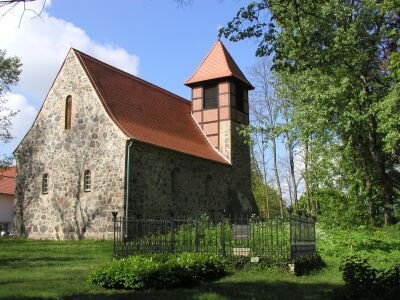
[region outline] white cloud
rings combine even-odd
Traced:
[[[21,58],[23,65],[23,69],[19,86],[22,90],[22,92],[42,99],[44,98],[70,47],[73,47],[79,50],[133,74],[137,74],[139,61],[138,57],[117,46],[99,43],[91,39],[84,30],[65,20],[53,17],[45,9],[40,16],[32,19],[35,14],[30,10],[25,12],[20,27],[19,23],[22,13],[22,5],[20,5],[0,19],[0,47],[6,49],[9,55],[16,55]],[[37,12],[41,10],[43,2],[39,1],[28,3],[30,9]],[[47,1],[46,6],[50,5],[52,1]],[[4,12],[4,8],[0,12],[1,16]]]
[[[7,106],[12,110],[18,113],[13,117],[12,122],[13,125],[10,131],[11,135],[15,138],[12,141],[6,144],[2,144],[2,148],[4,148],[8,153],[12,152],[29,129],[35,118],[37,113],[37,109],[32,105],[28,102],[27,98],[20,94],[11,93],[5,96],[8,101]],[[3,154],[3,149],[0,154]]]
[[[23,137],[30,127],[62,63],[70,48],[73,47],[132,74],[138,74],[139,59],[136,55],[128,53],[125,49],[114,45],[99,43],[90,38],[84,30],[67,21],[51,16],[45,8],[51,5],[51,0],[46,0],[44,11],[37,18],[34,12],[39,13],[43,7],[43,0],[28,2],[22,19],[23,6],[19,4],[3,16],[8,7],[0,8],[0,49],[7,49],[7,55],[19,56],[23,64],[23,69],[18,86],[8,97],[10,107],[19,111],[13,122],[12,134],[15,138],[9,143],[1,146],[1,152],[7,151],[9,155]]]
[[[11,93],[12,94],[7,95],[8,105],[13,111],[19,112],[14,116],[13,121],[14,124],[11,131],[12,136],[15,137],[15,140],[20,140],[25,134],[31,126],[37,113],[36,109],[33,105],[29,104],[28,100],[23,95],[19,94],[15,94]],[[16,123],[20,126],[15,126]]]

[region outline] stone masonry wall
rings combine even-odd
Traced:
[[[33,126],[16,150],[17,168],[16,206],[14,222],[16,230],[21,234],[34,239],[70,239],[93,238],[111,238],[113,232],[111,211],[118,210],[121,216],[123,210],[125,151],[126,138],[106,113],[88,78],[73,51],[70,51],[62,68],[55,81]],[[68,94],[72,96],[72,127],[69,131],[65,129],[65,105]],[[91,192],[84,192],[83,175],[85,170],[91,170]],[[42,194],[42,177],[46,172],[49,177],[48,194]]]
[[[202,211],[208,211],[214,213],[221,213],[223,209],[232,210],[231,201],[229,190],[231,185],[231,166],[218,163],[138,142],[132,142],[130,159],[129,210],[130,216],[169,216],[171,208],[175,216],[190,216]]]

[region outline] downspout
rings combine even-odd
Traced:
[[[126,172],[126,190],[125,209],[125,238],[128,238],[128,212],[129,198],[129,194],[130,170],[130,147],[131,147],[133,143],[132,139],[131,138],[128,146],[127,149]]]

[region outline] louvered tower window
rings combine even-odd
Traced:
[[[209,84],[204,86],[203,101],[203,103],[204,109],[208,109],[217,108],[218,106],[218,85],[216,84]]]

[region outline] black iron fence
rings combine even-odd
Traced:
[[[314,253],[316,249],[315,234],[315,219],[298,216],[291,216],[287,218],[266,219],[254,216],[227,217],[223,216],[211,218],[205,214],[191,218],[170,218],[166,219],[146,218],[133,218],[125,219],[114,214],[113,218],[114,224],[114,244],[113,253],[114,257],[123,257],[136,254],[159,253],[170,253],[193,252],[215,254],[220,254],[224,256],[240,256],[263,257],[273,260],[289,260],[300,256]]]

